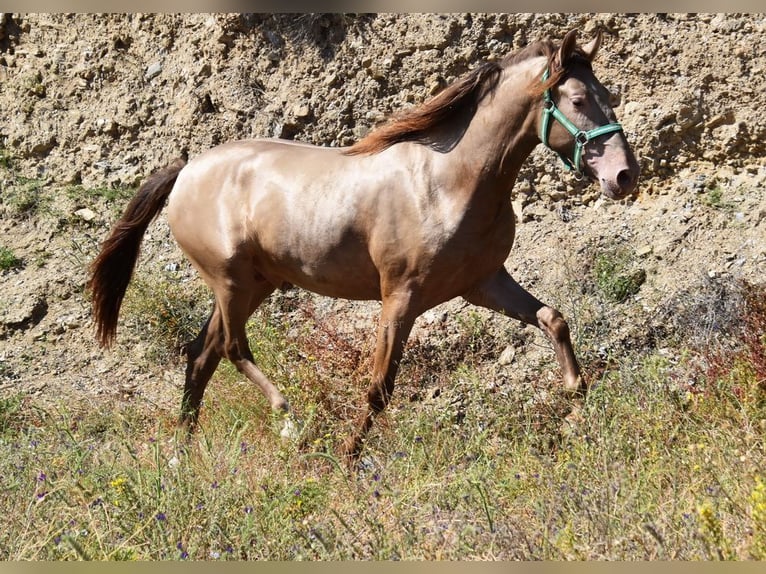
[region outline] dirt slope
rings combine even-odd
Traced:
[[[192,156],[216,144],[235,138],[275,136],[334,146],[353,143],[390,112],[419,103],[484,59],[499,57],[540,37],[561,38],[568,29],[578,28],[586,40],[598,25],[607,31],[595,73],[622,98],[616,112],[642,165],[641,191],[636,198],[617,203],[599,198],[597,188],[571,180],[553,154],[538,148],[520,176],[514,197],[523,223],[507,266],[518,280],[538,296],[557,305],[570,317],[579,311],[573,282],[586,278],[594,251],[621,245],[631,249],[647,277],[636,297],[609,306],[610,327],[600,344],[609,347],[628,340],[645,341],[649,332],[672,321],[681,304],[718,277],[734,276],[762,283],[766,269],[766,117],[762,111],[766,82],[766,15],[421,15],[207,15],[1,15],[0,20],[0,247],[12,252],[21,262],[0,273],[0,395],[23,392],[36,399],[138,400],[174,409],[180,395],[183,369],[177,365],[153,367],[144,359],[145,345],[129,328],[122,328],[115,351],[101,352],[94,343],[84,286],[87,266],[117,215],[94,189],[133,186],[178,155]],[[194,279],[160,217],[145,240],[141,269],[148,273],[173,272],[176,279]],[[377,304],[319,300],[318,309],[348,316],[348,329],[368,333]],[[516,377],[534,376],[549,350],[530,343],[515,353],[511,367]],[[413,337],[441,336],[453,328],[443,312],[462,306],[451,302],[420,319]]]

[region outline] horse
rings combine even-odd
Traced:
[[[510,195],[522,164],[540,142],[558,154],[575,175],[599,183],[604,196],[616,200],[632,194],[637,186],[639,167],[612,109],[610,92],[596,79],[591,66],[601,43],[600,31],[585,45],[579,45],[573,29],[557,44],[546,38],[496,60],[482,63],[422,104],[399,112],[351,146],[329,147],[269,138],[230,141],[207,150],[187,162],[180,158],[146,178],[92,261],[87,287],[92,293],[92,313],[99,345],[108,349],[114,342],[121,303],[132,276],[146,228],[167,204],[167,219],[175,240],[214,294],[213,310],[196,338],[185,346],[187,361],[178,428],[190,433],[197,427],[203,392],[223,357],[263,392],[271,407],[291,424],[289,402],[254,362],[246,333],[246,321],[274,290],[296,286],[329,297],[382,302],[365,409],[338,450],[350,461],[358,460],[373,422],[391,400],[399,365],[414,320],[428,309],[457,297],[541,329],[550,340],[562,374],[564,390],[574,401],[585,396],[588,387],[574,352],[567,322],[559,311],[539,301],[516,282],[504,266],[514,241],[515,221]]]

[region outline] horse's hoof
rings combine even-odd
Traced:
[[[581,434],[585,422],[585,418],[583,412],[583,406],[580,402],[576,401],[572,406],[570,411],[563,419],[560,429],[561,436],[565,438],[572,438]]]
[[[282,428],[279,433],[281,438],[284,442],[291,442],[299,439],[301,431],[301,425],[291,414],[285,414]]]

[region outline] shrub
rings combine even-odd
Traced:
[[[0,247],[0,271],[6,271],[12,269],[18,268],[22,266],[22,260],[15,255],[11,250],[5,247]]]
[[[592,270],[594,281],[599,291],[607,300],[619,303],[624,301],[629,297],[636,294],[646,279],[646,272],[641,268],[635,268],[635,257],[631,251],[623,247],[617,247],[597,254],[594,259]]]

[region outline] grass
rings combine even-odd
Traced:
[[[194,339],[212,310],[211,297],[202,283],[196,282],[190,286],[168,273],[152,277],[139,275],[130,285],[125,297],[124,306],[124,314],[133,331],[150,342],[146,357],[151,360],[166,360],[177,357],[183,345]]]
[[[15,216],[29,218],[37,214],[44,213],[51,204],[51,197],[45,193],[45,184],[43,180],[32,178],[27,178],[20,176],[16,176],[13,184],[3,191],[5,196],[3,200],[10,210],[10,213]]]
[[[80,185],[73,185],[66,188],[64,192],[69,198],[79,203],[86,205],[100,201],[104,201],[108,203],[117,203],[121,206],[134,195],[136,190],[130,187],[108,187],[104,186],[91,188]]]
[[[5,271],[18,268],[22,266],[23,262],[20,258],[15,255],[13,251],[6,247],[0,245],[0,271]]]
[[[598,289],[609,302],[620,303],[637,293],[646,278],[646,272],[636,265],[634,252],[623,246],[618,246],[613,248],[602,251],[595,254],[592,268],[593,278]]]
[[[185,449],[174,438],[175,413],[142,411],[129,404],[78,410],[66,404],[45,412],[19,396],[0,401],[0,474],[5,494],[0,509],[14,518],[0,532],[1,560],[53,559],[165,560],[318,559],[682,560],[763,559],[766,555],[766,443],[766,356],[764,288],[744,284],[733,328],[726,346],[717,337],[673,355],[650,348],[621,352],[595,382],[584,408],[584,421],[571,432],[562,432],[560,405],[541,380],[523,389],[487,385],[485,354],[494,344],[491,325],[479,315],[468,315],[445,345],[413,343],[392,403],[368,439],[360,472],[349,475],[336,459],[334,450],[363,401],[371,339],[343,331],[333,318],[322,320],[313,305],[277,299],[256,313],[248,328],[259,367],[283,388],[306,425],[302,442],[281,442],[266,401],[228,365],[223,364],[208,390],[199,431]],[[440,386],[440,396],[425,396],[420,384]],[[464,348],[459,358],[447,361],[457,347]]]

